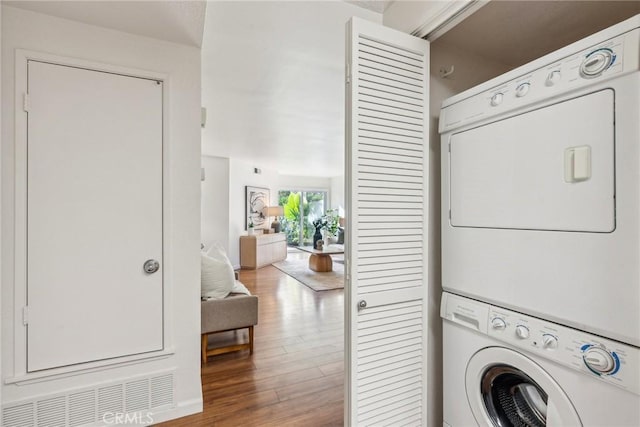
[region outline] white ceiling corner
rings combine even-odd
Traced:
[[[369,10],[379,13],[383,13],[391,4],[395,2],[395,0],[344,0],[345,2],[350,3]]]
[[[141,1],[97,0],[60,1],[56,0],[2,0],[3,4],[35,12],[129,33],[191,46],[200,47],[202,43],[207,2],[203,0],[165,0]]]

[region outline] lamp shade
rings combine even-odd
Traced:
[[[284,210],[282,206],[272,206],[266,208],[266,214],[268,217],[275,216],[281,216],[284,214]]]

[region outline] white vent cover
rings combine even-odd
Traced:
[[[60,396],[60,397],[44,400],[40,400],[37,404],[36,416],[37,426],[64,426],[66,421],[66,396]]]
[[[95,404],[96,392],[95,390],[87,390],[87,391],[70,394],[68,397],[68,412],[69,420],[68,425],[73,427],[80,426],[93,422],[96,418],[96,408]]]
[[[36,400],[26,402],[10,403],[3,406],[1,427],[75,427],[97,423],[103,423],[104,417],[114,414],[132,413],[170,408],[174,403],[174,374],[172,372],[153,376],[131,379],[89,389],[71,390],[65,393],[42,397]]]
[[[115,385],[98,389],[98,419],[102,419],[107,414],[120,413],[124,413],[124,388],[122,383]]]
[[[3,409],[2,425],[9,427],[29,427],[35,425],[34,417],[35,413],[34,409],[35,405],[33,402],[29,403],[18,405]]]

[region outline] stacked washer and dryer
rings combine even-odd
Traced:
[[[444,101],[440,119],[442,139],[442,227],[443,291],[444,426],[640,426],[640,19],[639,15]]]

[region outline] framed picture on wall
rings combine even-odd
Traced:
[[[245,216],[245,229],[248,229],[249,219],[254,223],[254,229],[265,229],[269,228],[268,219],[265,215],[265,208],[269,206],[270,200],[270,190],[266,188],[255,187],[249,186],[245,186],[246,203]]]

